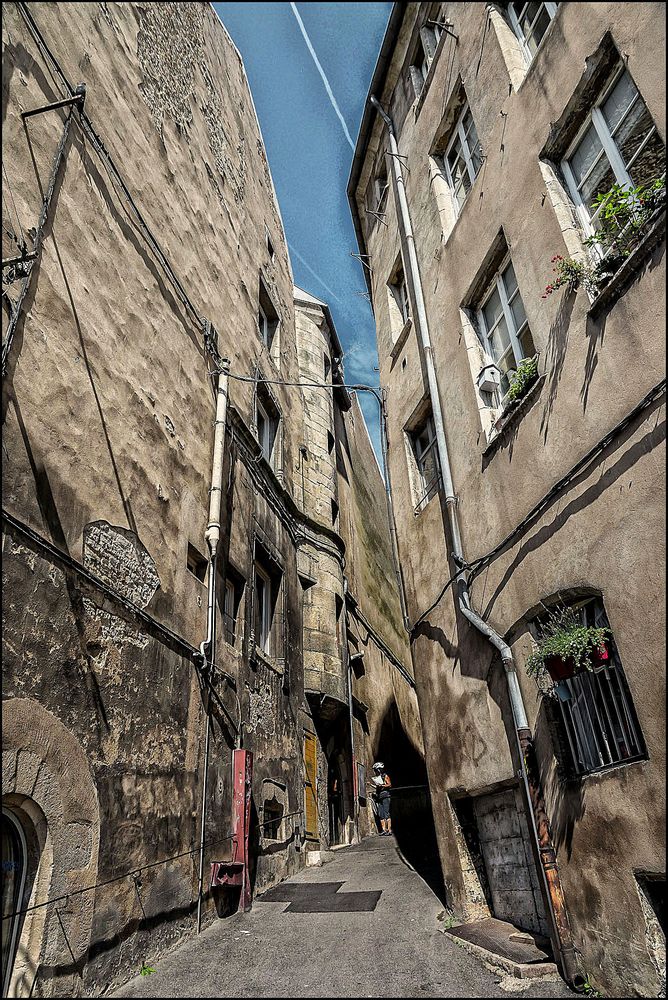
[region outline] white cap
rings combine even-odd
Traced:
[[[385,765],[381,762],[375,762],[373,765],[373,769],[376,770],[384,770]]]

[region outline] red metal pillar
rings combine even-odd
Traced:
[[[240,908],[244,912],[251,909],[252,902],[249,866],[249,842],[253,763],[253,756],[250,751],[238,749],[233,751],[233,773],[234,777],[233,800],[234,861],[243,863],[243,875]]]

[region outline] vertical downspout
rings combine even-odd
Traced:
[[[201,820],[199,855],[197,921],[197,932],[201,931],[203,877],[204,871],[204,855],[208,789],[208,769],[210,746],[210,686],[213,681],[212,668],[216,654],[217,555],[220,538],[223,470],[229,374],[229,360],[223,359],[220,363],[217,385],[211,484],[209,495],[209,514],[205,537],[209,552],[207,612],[207,636],[200,646],[205,685],[205,742],[202,783]]]
[[[535,752],[511,649],[498,633],[471,609],[466,579],[459,574],[458,583],[459,606],[463,615],[501,653],[511,706],[520,759],[521,776],[530,807],[531,821],[541,863],[540,867],[550,911],[554,952],[558,954],[563,975],[567,982],[576,988],[582,988],[585,980],[579,969],[551,838],[540,780],[535,761]],[[452,558],[458,566],[464,565],[463,551],[442,411],[415,244],[398,146],[392,120],[374,95],[369,98],[388,128],[392,173],[398,205],[400,233],[407,257],[407,270],[414,299],[416,328],[421,343],[431,401],[443,490],[452,541]]]
[[[351,747],[351,781],[353,816],[354,829],[358,834],[358,813],[359,791],[357,787],[356,760],[355,753],[354,722],[351,661],[350,661],[346,622],[348,585],[347,577],[343,575],[343,607],[341,611],[342,619],[342,632],[343,660],[346,673]]]

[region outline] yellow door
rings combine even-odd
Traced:
[[[316,777],[317,773],[317,745],[315,736],[310,733],[304,733],[304,754],[305,776],[304,786],[305,796],[305,830],[307,837],[318,838]]]

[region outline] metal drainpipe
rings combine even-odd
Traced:
[[[208,770],[210,746],[210,693],[209,686],[213,681],[212,668],[216,653],[217,552],[220,539],[223,467],[229,375],[229,360],[221,359],[218,377],[211,484],[209,495],[209,514],[205,537],[209,551],[207,617],[207,636],[200,646],[206,688],[205,695],[205,743],[202,784],[201,818],[199,857],[197,922],[197,932],[201,931],[203,877],[204,873],[204,853],[208,790]]]
[[[352,688],[352,670],[349,652],[346,621],[347,608],[346,597],[348,593],[348,580],[344,573],[343,580],[343,607],[341,612],[342,620],[342,633],[343,659],[346,672],[351,746],[351,787],[354,829],[359,835],[358,824],[358,793],[356,796],[356,765],[354,731],[353,695]]]
[[[463,615],[501,653],[518,744],[522,780],[529,804],[533,831],[541,863],[540,867],[550,911],[553,948],[559,959],[564,979],[576,989],[583,989],[585,978],[579,969],[551,838],[540,781],[535,761],[535,752],[511,649],[499,634],[471,609],[466,580],[460,575],[458,582],[459,606]],[[424,357],[433,416],[445,503],[452,537],[452,555],[456,564],[463,565],[464,559],[450,462],[445,434],[443,416],[423,293],[400,156],[392,119],[384,110],[375,96],[368,98],[388,127],[392,173],[398,206],[400,232],[407,257],[407,269],[414,300],[416,326]]]

